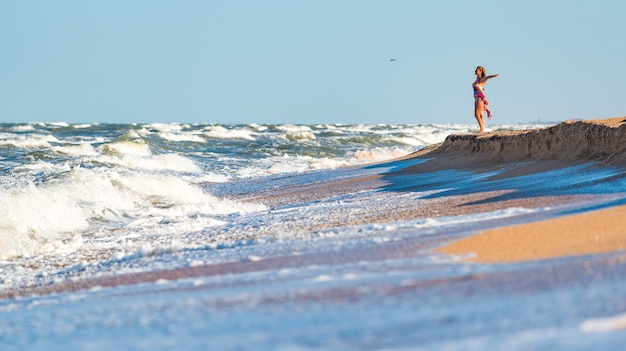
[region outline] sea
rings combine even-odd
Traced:
[[[239,203],[212,196],[211,185],[218,184],[233,188],[255,185],[250,180],[367,164],[403,156],[429,145],[441,142],[451,133],[465,133],[474,128],[469,125],[250,125],[190,124],[97,124],[29,123],[0,125],[0,259],[6,260],[43,254],[63,254],[84,248],[85,239],[104,236],[108,238],[137,236],[136,245],[155,246],[164,235],[184,235],[197,229],[222,225],[221,216],[233,213],[250,213],[265,210],[264,205]],[[494,129],[531,128],[535,125],[509,125]],[[95,240],[88,246],[109,245]],[[141,237],[146,231],[151,231],[151,236]]]
[[[476,132],[474,124],[395,125],[391,124],[193,124],[175,123],[121,124],[21,123],[0,125],[0,291],[114,276],[237,262],[253,263],[288,253],[308,256],[333,252],[341,258],[342,252],[362,242],[388,242],[392,237],[378,234],[418,235],[445,227],[463,228],[484,221],[526,215],[540,210],[518,208],[486,214],[464,215],[406,223],[391,222],[337,227],[333,231],[297,230],[306,226],[303,217],[322,224],[324,218],[351,217],[363,206],[399,207],[413,194],[381,197],[376,189],[360,190],[324,201],[273,204],[245,200],[245,195],[267,190],[386,173],[395,166],[387,162],[441,142],[450,134]],[[594,313],[607,308],[591,295],[581,311],[568,310],[567,302],[578,301],[585,292],[576,288],[527,295],[511,293],[512,298],[480,298],[431,293],[422,301],[367,293],[367,289],[389,285],[408,286],[417,281],[504,269],[457,263],[426,255],[419,259],[380,260],[369,262],[366,258],[326,265],[318,261],[304,266],[151,282],[0,299],[0,342],[2,350],[303,350],[422,349],[427,350],[536,349],[566,350],[587,349],[604,336],[603,321],[594,319]],[[491,125],[490,130],[513,130],[542,128],[550,124]],[[355,292],[353,299],[349,296],[314,298],[328,290]],[[600,350],[623,344],[624,332],[610,337]],[[596,294],[609,297],[614,286],[606,282]],[[616,311],[626,310],[623,300],[615,298]]]

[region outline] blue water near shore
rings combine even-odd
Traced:
[[[36,123],[0,126],[0,287],[4,292],[21,286],[62,284],[89,279],[231,264],[222,272],[110,287],[93,285],[87,289],[0,300],[0,340],[3,350],[207,350],[353,350],[483,350],[487,349],[614,350],[623,346],[626,335],[619,326],[626,323],[626,257],[621,253],[502,265],[479,265],[429,251],[440,242],[506,223],[520,223],[624,203],[626,188],[623,170],[585,165],[504,180],[489,180],[491,174],[473,174],[456,170],[412,177],[387,175],[421,161],[381,162],[444,140],[447,134],[469,132],[474,126],[452,125],[307,125],[80,125]],[[440,201],[445,197],[514,188],[518,195],[590,195],[585,201],[540,208],[517,207],[484,213],[332,225],[360,216]],[[381,181],[326,197],[248,201],[247,196],[304,188],[380,175]],[[543,125],[512,125],[493,129],[529,129]]]

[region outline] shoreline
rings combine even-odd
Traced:
[[[499,171],[490,180],[502,180],[580,165],[588,164],[594,167],[614,167],[623,169],[626,165],[626,116],[608,119],[575,121],[568,121],[552,127],[530,131],[496,132],[474,135],[451,135],[443,143],[416,153],[413,157],[430,159],[425,163],[412,167],[405,173],[430,172],[457,167],[475,172]],[[453,242],[433,251],[455,255],[477,255],[471,261],[482,263],[509,263],[581,255],[588,255],[626,250],[626,206],[616,206],[604,210],[588,212],[542,221],[486,230],[466,238]]]
[[[587,130],[592,134],[619,135],[626,132],[626,117],[605,120],[568,122],[549,128],[530,131],[494,132],[477,135],[451,135],[441,144],[431,146],[413,154],[383,163],[376,163],[372,167],[396,164],[400,165],[399,169],[376,175],[363,175],[347,179],[332,179],[289,187],[272,188],[233,196],[236,201],[265,203],[269,208],[323,201],[347,194],[371,191],[381,191],[389,197],[405,194],[432,193],[424,196],[425,201],[402,201],[399,206],[379,208],[362,208],[347,218],[340,215],[312,222],[296,218],[288,223],[281,223],[281,229],[288,232],[334,230],[349,226],[368,225],[486,213],[514,208],[538,209],[545,207],[557,207],[564,204],[605,204],[616,199],[626,199],[626,192],[604,197],[595,193],[543,193],[532,188],[523,191],[507,182],[518,178],[567,169],[574,166],[585,167],[584,171],[607,167],[621,170],[610,179],[626,177],[623,169],[626,158],[626,145],[610,139],[598,144],[613,144],[613,152],[600,152],[595,142],[586,143],[587,148],[575,147],[580,156],[574,157],[564,152],[567,141],[553,142],[565,135],[588,140]],[[610,206],[600,211],[581,210],[578,214],[508,226],[501,222],[457,241],[449,238],[428,241],[430,247],[408,253],[394,249],[382,250],[381,259],[391,259],[400,252],[411,257],[432,254],[468,255],[477,254],[476,263],[510,263],[617,251],[626,249],[626,216],[626,206]],[[74,281],[22,287],[0,291],[0,299],[37,294],[45,294],[83,290],[106,286],[110,287],[167,280],[246,272],[261,269],[280,269],[286,267],[299,267],[307,262],[317,264],[336,261],[338,253],[324,251],[318,254],[325,259],[281,256],[263,256],[260,260],[210,264],[194,267],[99,277],[84,276]],[[273,228],[259,227],[259,238],[274,235]],[[580,230],[584,224],[592,222],[608,226],[593,225],[594,232]],[[602,245],[593,246],[594,233],[602,236]],[[379,249],[373,246],[361,249],[362,257],[369,257],[367,251]],[[501,255],[494,259],[482,250],[490,250]],[[507,252],[512,247],[519,248],[523,255]],[[563,235],[563,228],[570,228],[574,235]],[[247,237],[233,237],[232,240],[254,240]],[[355,262],[361,260],[357,254],[349,256]],[[532,146],[536,141],[551,147]],[[380,237],[389,237],[394,233],[379,233]],[[471,183],[463,183],[472,177],[476,179]]]

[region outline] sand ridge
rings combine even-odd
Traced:
[[[510,131],[499,131],[477,134],[450,134],[443,143],[432,145],[408,156],[407,158],[428,159],[425,163],[413,167],[406,172],[427,171],[442,169],[482,169],[497,167],[503,164],[520,162],[549,163],[558,162],[552,167],[557,168],[569,164],[579,164],[599,161],[603,165],[626,166],[626,116],[600,120],[568,121],[551,127],[532,130]]]
[[[579,164],[594,163],[599,166],[626,167],[626,116],[608,119],[579,121],[568,121],[549,128],[524,131],[493,132],[481,134],[451,135],[442,143],[416,153],[413,157],[428,159],[425,163],[406,169],[407,173],[424,172],[454,168],[472,170],[478,172],[507,168],[494,179],[500,179],[541,172]],[[469,255],[475,254],[473,261],[485,263],[502,263],[544,259],[577,255],[587,255],[626,250],[626,205],[543,221],[487,230],[476,235],[448,244],[434,252]],[[506,168],[507,163],[515,165]]]

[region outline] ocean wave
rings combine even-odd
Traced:
[[[54,251],[58,253],[75,250],[83,241],[95,236],[103,229],[126,228],[130,231],[137,227],[137,220],[145,224],[140,230],[146,230],[145,223],[151,223],[151,229],[179,233],[181,224],[185,229],[193,216],[205,216],[214,222],[214,216],[232,213],[242,213],[264,210],[264,206],[253,204],[243,204],[228,200],[218,199],[203,191],[199,186],[173,175],[133,173],[99,169],[86,169],[77,167],[41,184],[30,184],[0,190],[0,259],[28,256]]]
[[[176,132],[181,131],[185,129],[189,129],[191,126],[186,124],[172,123],[150,123],[152,124],[147,124],[143,126],[144,129],[149,130],[154,130],[158,132]]]
[[[177,142],[190,141],[188,142],[204,143],[206,140],[202,137],[198,135],[189,133],[179,133],[163,132],[159,132],[155,135],[167,141]]]
[[[99,148],[104,154],[115,155],[121,155],[144,156],[148,156],[152,155],[149,145],[140,140],[137,141],[123,141],[105,144]]]
[[[222,126],[211,126],[203,129],[202,133],[205,137],[215,139],[234,139],[253,140],[257,139],[253,136],[254,132],[246,128],[236,129],[228,129]]]
[[[5,133],[6,134],[0,134],[0,146],[13,146],[13,147],[29,149],[36,148],[48,148],[52,146],[52,143],[59,143],[60,141],[55,137],[51,135],[45,135],[37,134],[32,136],[19,134],[18,135]]]
[[[18,132],[16,133],[23,132],[31,132],[36,130],[34,126],[29,124],[25,125],[19,125],[11,126],[8,130],[12,132]]]
[[[128,169],[144,170],[165,172],[168,171],[185,172],[196,173],[201,171],[201,169],[193,160],[181,156],[177,154],[166,154],[154,155],[150,154],[148,155],[139,155],[140,157],[136,155],[128,155],[121,157],[116,156],[102,155],[89,160],[91,162],[96,162],[105,165],[109,165],[122,166]]]
[[[275,126],[276,129],[288,133],[289,133],[312,132],[312,128],[310,126],[304,125],[294,125],[287,124],[283,125],[279,125]]]
[[[362,150],[358,150],[351,156],[356,162],[352,163],[369,162],[376,162],[380,161],[393,159],[401,157],[406,155],[411,152],[409,149],[400,147],[395,147],[391,148],[377,148]]]
[[[286,139],[293,141],[312,140],[316,140],[316,138],[315,134],[309,131],[300,131],[296,132],[289,132],[285,134]]]
[[[65,155],[76,156],[76,157],[81,156],[98,156],[100,153],[89,143],[82,143],[78,145],[54,146],[49,149],[54,153]]]

